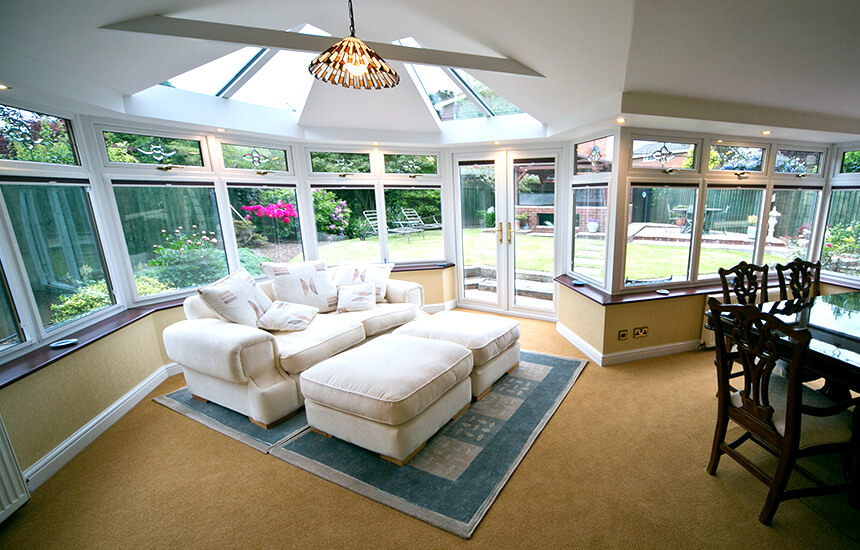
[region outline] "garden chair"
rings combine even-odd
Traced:
[[[431,216],[434,222],[428,222],[423,218],[420,217],[415,209],[401,207],[401,211],[409,227],[419,228],[425,230],[440,229],[442,226],[441,222],[437,221],[435,216]]]
[[[718,394],[718,415],[707,472],[715,476],[721,455],[725,453],[770,487],[758,521],[764,524],[770,524],[780,502],[794,498],[850,491],[852,496],[856,495],[858,466],[851,459],[857,445],[852,438],[852,415],[848,408],[860,402],[860,397],[837,403],[802,385],[803,364],[802,360],[812,338],[807,329],[794,329],[782,321],[752,305],[724,305],[712,297],[708,303],[711,310],[716,339],[715,364],[717,368]],[[840,452],[847,478],[853,481],[837,485],[827,485],[795,462],[802,457]],[[745,441],[753,441],[776,457],[779,462],[772,477],[737,450]],[[787,483],[793,470],[810,479],[816,486],[786,490]],[[786,378],[774,372],[777,362],[777,349],[791,356]],[[732,388],[729,381],[733,364],[742,364],[743,383],[740,390]],[[732,443],[725,440],[730,420],[742,428],[743,434]],[[783,341],[784,336],[790,338],[794,345]]]
[[[410,243],[409,238],[411,234],[419,233],[423,236],[423,229],[401,225],[397,227],[389,227],[387,231],[392,234],[403,235],[407,236],[407,243]],[[363,214],[371,228],[374,235],[378,235],[378,214],[376,210],[365,210]],[[394,222],[402,224],[406,222]]]

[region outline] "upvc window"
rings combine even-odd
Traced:
[[[259,173],[278,172],[289,172],[291,168],[288,163],[287,153],[285,149],[221,143],[221,149],[224,167],[228,169],[253,170]]]
[[[0,159],[30,162],[38,162],[55,164],[80,165],[72,137],[70,121],[62,118],[8,106],[0,105]]]
[[[603,283],[605,275],[605,270],[608,228],[608,189],[606,184],[594,186],[572,187],[573,216],[574,220],[571,257],[571,270],[576,274]]]
[[[278,186],[258,187],[228,183],[228,193],[240,264],[252,275],[261,275],[260,261],[282,263],[303,261],[302,239],[295,188]]]
[[[614,150],[614,136],[608,136],[576,144],[575,149],[575,156],[574,175],[610,172],[612,171],[612,161]]]
[[[822,269],[855,277],[860,276],[860,189],[835,189],[831,192],[829,213],[824,238],[824,243],[821,254]]]
[[[635,139],[632,146],[631,169],[655,169],[676,171],[685,170],[697,170],[697,143]]]
[[[203,167],[204,163],[201,145],[199,140],[119,132],[104,130],[102,133],[109,163],[122,164],[137,164],[190,166]]]
[[[766,232],[765,255],[765,260],[770,266],[779,263],[786,263],[795,258],[807,259],[809,255],[809,242],[812,232],[816,212],[821,191],[817,189],[810,189],[782,187],[775,187],[772,194],[771,207],[768,219],[768,228]]]
[[[113,189],[128,255],[134,277],[138,297],[151,296],[208,284],[226,275],[228,271],[220,224],[218,218],[214,186],[210,184],[190,184],[174,182],[170,185],[148,182],[113,181]]]
[[[818,175],[822,174],[822,163],[824,156],[823,151],[811,151],[802,149],[788,148],[781,147],[777,149],[774,171],[775,174],[795,174]]]
[[[24,335],[16,312],[14,303],[9,288],[2,265],[0,265],[0,352],[10,348],[24,341]]]
[[[666,283],[687,280],[691,253],[691,233],[696,214],[698,187],[693,185],[657,186],[650,184],[633,184],[631,188],[628,206],[630,214],[625,263],[625,286]]]
[[[727,171],[739,173],[754,172],[764,172],[765,166],[766,151],[765,147],[724,144],[710,144],[708,163],[708,171]]]
[[[371,164],[370,153],[364,152],[340,152],[310,151],[309,156],[310,161],[311,173],[316,174],[371,174]]]
[[[88,181],[71,183],[34,183],[30,184],[4,183],[0,186],[5,207],[31,290],[41,325],[49,331],[107,308],[115,303],[90,203]]]
[[[851,150],[847,151],[843,151],[839,169],[839,173],[847,174],[848,173],[860,173],[860,150]]]
[[[424,175],[438,175],[438,164],[436,155],[395,154],[389,154],[387,153],[383,155],[383,166],[385,174]]]
[[[709,187],[707,191],[703,220],[698,273],[701,278],[716,276],[719,268],[729,268],[742,261],[753,262],[755,258],[756,242],[760,221],[759,216],[764,189],[760,188],[733,188]],[[765,260],[772,262],[779,258],[767,254]]]
[[[377,208],[374,188],[369,186],[321,186],[312,189],[312,196],[317,237],[319,258],[332,265],[354,262],[380,261],[380,253],[378,232],[382,217]]]
[[[445,258],[442,231],[441,187],[421,187],[385,186],[384,197],[386,207],[388,258],[393,262],[439,261]]]

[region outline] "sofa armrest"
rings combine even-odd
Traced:
[[[388,302],[397,303],[412,303],[421,311],[424,306],[424,297],[423,286],[416,282],[388,279],[386,294],[385,298]]]
[[[163,334],[163,341],[169,358],[182,366],[234,383],[245,383],[250,379],[278,375],[278,347],[273,335],[266,331],[257,328],[215,319],[196,319],[177,322],[165,328]]]

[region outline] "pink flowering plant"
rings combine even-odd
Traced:
[[[153,245],[153,257],[148,263],[151,274],[161,282],[180,289],[210,282],[219,278],[227,272],[225,256],[215,232],[199,229],[197,225],[192,225],[189,231],[180,226],[172,231],[161,229],[161,242]]]
[[[296,239],[298,234],[298,212],[292,203],[280,200],[266,204],[254,204],[239,206],[244,214],[243,230],[252,230],[249,235],[251,240],[247,243],[251,246],[259,246],[266,243],[262,236],[270,242],[279,242],[283,240],[291,241]]]
[[[827,227],[824,246],[821,256],[822,268],[833,271],[854,275],[860,273],[860,223],[845,224],[840,223]]]

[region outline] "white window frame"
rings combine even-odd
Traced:
[[[625,154],[625,168],[629,174],[635,174],[641,177],[652,177],[655,173],[682,175],[697,175],[702,173],[704,142],[703,137],[692,137],[674,134],[646,133],[637,133],[625,133],[625,138],[629,140],[629,154]],[[694,164],[695,168],[691,169],[677,169],[667,170],[660,167],[633,167],[633,142],[636,140],[680,143],[686,143],[695,145],[695,157]]]
[[[701,154],[701,173],[708,178],[730,178],[735,181],[743,182],[751,180],[757,180],[766,179],[772,171],[771,153],[772,143],[765,141],[749,141],[735,138],[715,136],[703,141],[707,149],[707,156],[704,148]],[[744,170],[710,170],[709,165],[710,148],[714,146],[735,147],[741,147],[762,149],[762,167],[760,171]]]
[[[339,181],[339,186],[345,183],[355,183],[366,184],[374,181],[382,175],[378,160],[374,163],[374,157],[379,154],[373,147],[361,147],[332,145],[323,147],[304,147],[304,155],[307,179],[315,186],[319,186],[317,182],[330,180]],[[369,157],[370,173],[358,173],[314,172],[310,153],[326,153],[367,154]]]
[[[198,174],[213,174],[213,164],[210,155],[211,148],[208,142],[209,138],[206,134],[198,132],[183,132],[164,127],[137,126],[113,123],[106,123],[96,122],[93,126],[96,146],[99,151],[100,164],[105,171],[121,170],[125,173],[150,174],[161,174],[172,176],[177,173],[181,173],[177,179],[188,178]],[[202,166],[176,165],[169,162],[163,163],[123,163],[109,161],[104,132],[120,133],[197,141],[200,145]],[[139,177],[135,175],[123,179],[132,179]]]

